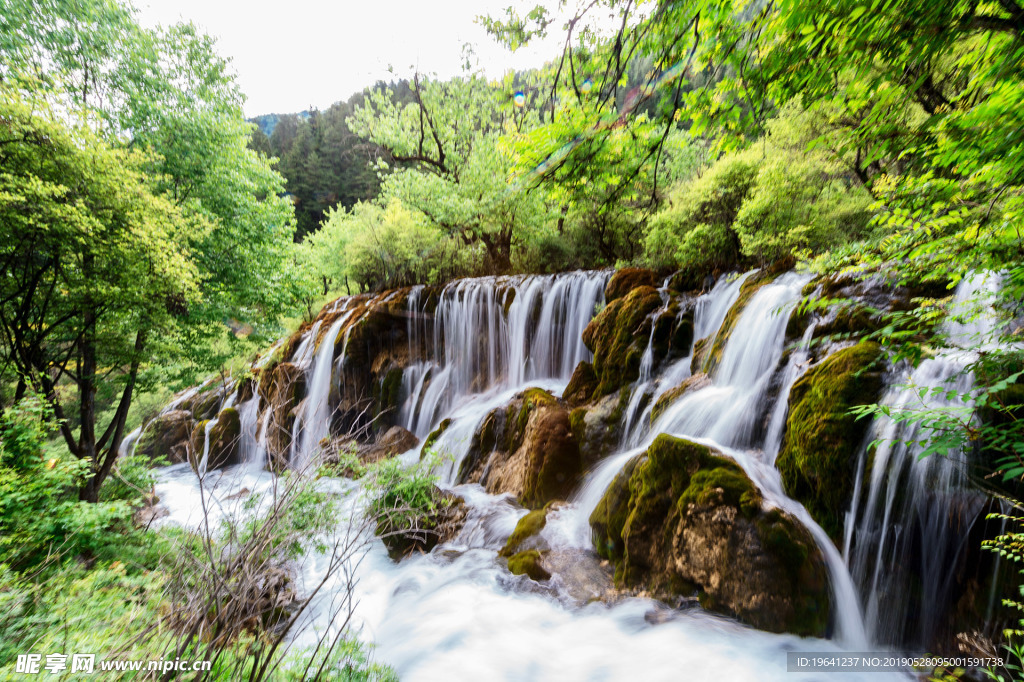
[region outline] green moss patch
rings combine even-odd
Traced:
[[[614,273],[607,284],[605,290],[605,301],[609,303],[626,295],[634,289],[641,286],[654,287],[656,283],[655,272],[642,268],[621,268]]]
[[[592,364],[582,360],[576,367],[570,380],[563,393],[563,398],[570,406],[575,407],[588,402],[598,386],[599,381]]]
[[[522,543],[529,538],[538,534],[546,526],[547,506],[546,508],[531,511],[521,518],[503,548],[499,552],[499,556],[510,557],[518,552]]]
[[[849,412],[852,407],[876,402],[882,389],[881,348],[874,342],[861,342],[831,355],[796,382],[790,393],[785,439],[777,462],[787,494],[801,502],[833,539],[839,540],[842,529],[842,517],[849,504],[853,489],[857,454],[868,426],[868,420],[859,421]]]
[[[545,581],[550,579],[551,575],[541,564],[541,553],[537,550],[528,550],[516,554],[508,559],[508,565],[510,572],[516,575],[526,575],[536,582]]]
[[[663,434],[657,437],[647,451],[629,462],[607,491],[590,518],[597,554],[614,562],[616,586],[643,590],[662,599],[697,596],[706,609],[726,614],[765,630],[821,636],[826,632],[830,616],[827,571],[811,535],[794,519],[776,510],[764,511],[759,490],[735,462],[701,445]]]
[[[639,376],[639,368],[650,334],[650,315],[662,305],[661,296],[652,286],[642,286],[632,290],[625,297],[616,299],[610,303],[590,323],[583,333],[583,341],[594,354],[593,368],[599,384],[593,395],[594,399],[634,382]]]

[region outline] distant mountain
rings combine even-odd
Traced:
[[[274,113],[259,115],[248,119],[249,122],[255,123],[268,138],[272,136],[275,128],[280,120],[282,116],[296,116],[302,119],[307,119],[311,116],[311,112],[307,110],[293,114],[282,114]]]

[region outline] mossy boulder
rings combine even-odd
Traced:
[[[605,290],[605,302],[609,303],[626,295],[634,289],[642,286],[649,287],[655,287],[656,283],[655,273],[649,269],[629,267],[617,270],[608,281]]]
[[[626,296],[613,300],[587,325],[582,337],[585,344],[594,354],[593,368],[599,383],[592,396],[596,398],[618,390],[639,378],[641,361],[650,338],[652,319],[652,314],[662,306],[662,299],[657,290],[650,286],[640,286],[630,291]]]
[[[195,425],[191,435],[191,453],[188,460],[194,470],[198,472],[208,443],[205,471],[211,471],[239,462],[241,429],[239,413],[233,408],[225,408],[216,416],[215,420],[202,420]]]
[[[835,352],[809,371],[794,384],[789,396],[789,408],[783,445],[776,463],[787,494],[801,502],[816,521],[838,542],[841,535],[843,514],[848,509],[854,486],[857,456],[869,424],[868,420],[858,420],[848,412],[853,407],[876,402],[883,387],[882,351],[876,342],[862,342]]]
[[[208,469],[215,469],[239,462],[241,431],[240,416],[236,408],[225,408],[216,416],[216,422],[210,430],[209,438],[210,442],[208,464]]]
[[[508,559],[508,565],[510,572],[516,575],[526,575],[533,580],[539,582],[549,580],[552,575],[541,565],[542,553],[538,550],[533,549],[517,553]]]
[[[715,277],[711,272],[706,273],[693,269],[683,269],[673,273],[668,279],[668,287],[673,290],[681,293],[708,289],[709,290],[715,281]]]
[[[532,510],[519,520],[513,532],[509,537],[504,546],[499,552],[499,556],[509,557],[525,549],[531,549],[523,545],[536,536],[545,527],[548,512],[550,505],[542,509]]]
[[[777,510],[763,510],[760,492],[736,463],[705,446],[660,434],[646,452],[630,461],[611,485],[590,518],[597,552],[615,565],[615,581],[617,586],[642,590],[664,599],[697,597],[706,609],[732,616],[755,627],[774,632],[790,632],[807,636],[824,636],[829,622],[829,594],[826,568],[812,537],[795,519]]]
[[[164,457],[171,463],[187,462],[189,443],[194,424],[191,413],[186,410],[172,410],[161,414],[150,421],[145,427],[139,438],[135,447],[135,453],[150,458]]]
[[[451,493],[443,491],[435,486],[431,490],[432,508],[410,523],[408,510],[404,509],[382,512],[377,522],[376,533],[382,540],[392,560],[397,561],[417,553],[428,553],[437,545],[454,539],[464,525],[467,515],[467,509],[462,499]]]
[[[630,398],[629,387],[624,387],[616,394],[604,396],[591,405],[574,409],[569,416],[570,429],[582,456],[585,468],[589,468],[614,451],[621,442],[621,431],[623,416]]]
[[[578,445],[572,434],[567,407],[547,391],[531,388],[517,395],[505,406],[491,411],[483,420],[472,438],[469,450],[460,470],[459,481],[478,483],[493,494],[510,493],[518,497],[523,505],[532,508],[541,507],[551,499],[565,499],[576,486],[583,472],[583,464]]]
[[[562,394],[563,399],[572,407],[577,407],[588,402],[597,388],[599,383],[598,378],[591,363],[586,361],[581,361],[576,367],[568,384]]]

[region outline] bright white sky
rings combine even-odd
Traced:
[[[298,112],[312,106],[324,108],[378,81],[410,76],[414,70],[450,78],[461,70],[463,43],[474,43],[478,61],[490,77],[498,77],[508,70],[539,66],[561,53],[560,31],[554,26],[548,39],[512,54],[497,45],[473,19],[480,14],[502,16],[510,0],[175,0],[135,0],[143,26],[167,25],[189,19],[218,40],[218,53],[231,58],[241,87],[247,96],[245,115]],[[388,72],[389,65],[394,67],[394,76]]]

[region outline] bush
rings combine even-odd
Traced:
[[[645,236],[646,259],[653,267],[677,267],[704,270],[735,267],[748,260],[763,265],[795,253],[820,253],[839,244],[866,238],[872,197],[836,155],[823,148],[807,151],[808,137],[813,135],[817,120],[792,102],[768,125],[768,135],[746,150],[728,153],[717,160],[701,176],[684,181],[671,189],[669,206],[653,216]]]
[[[377,290],[428,281],[431,271],[438,266],[443,236],[422,214],[407,208],[398,200],[393,199],[383,206],[362,201],[350,210],[341,207],[329,212],[322,228],[305,239],[301,252],[302,266],[315,281],[310,286],[323,286],[325,290],[341,290],[348,280],[363,290]]]
[[[669,207],[655,215],[648,229],[645,240],[645,248],[648,260],[655,267],[673,266],[706,269],[731,266],[739,262],[741,256],[740,241],[733,224],[745,201],[756,183],[760,160],[756,149],[728,155],[711,166],[702,176],[678,186],[671,194]]]
[[[369,502],[368,506],[370,517],[378,520],[378,531],[397,534],[427,531],[433,528],[432,516],[444,502],[438,499],[436,492],[437,477],[432,471],[432,465],[429,459],[406,468],[399,458],[390,458],[379,461],[370,467],[366,481],[366,489]]]
[[[23,570],[60,561],[65,556],[93,556],[110,544],[119,533],[130,531],[131,505],[125,500],[112,497],[94,505],[78,500],[78,488],[89,474],[89,463],[63,453],[46,460],[44,454],[45,440],[50,430],[49,410],[42,400],[32,396],[6,409],[0,422],[0,561],[15,570]]]

